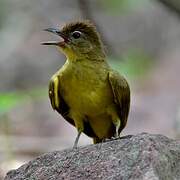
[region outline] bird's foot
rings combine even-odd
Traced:
[[[116,140],[120,137],[116,138],[118,137],[110,137],[112,138],[107,138],[103,141],[105,142],[109,142],[115,140]]]
[[[114,136],[110,138],[107,138],[103,141],[106,142],[107,142],[120,139],[127,139],[132,137],[134,135],[128,135],[124,136],[120,137],[121,136],[116,137],[116,135],[114,138]]]
[[[134,135],[127,135],[125,136],[119,137],[119,139],[129,139]]]

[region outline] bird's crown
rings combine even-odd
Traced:
[[[74,32],[78,32],[77,31],[82,33],[85,34],[85,35],[88,39],[89,40],[93,43],[94,43],[98,46],[101,47],[102,45],[99,34],[97,31],[95,26],[91,22],[87,20],[88,21],[79,21],[66,24],[62,29],[61,32],[67,36],[67,37]]]

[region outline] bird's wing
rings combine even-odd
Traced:
[[[130,89],[128,84],[124,77],[123,77],[118,73],[114,71],[110,71],[109,74],[109,80],[112,90],[114,98],[114,102],[117,106],[119,111],[118,112],[119,117],[121,121],[121,126],[119,130],[120,133],[122,130],[125,126],[126,125],[129,112],[130,104]]]
[[[72,119],[68,117],[69,109],[68,105],[66,103],[62,97],[60,91],[60,83],[58,75],[54,75],[51,79],[49,85],[49,96],[51,104],[53,109],[60,113],[70,124],[75,125],[73,120]]]
[[[59,74],[55,74],[51,79],[49,85],[49,96],[51,104],[53,109],[60,113],[64,118],[66,120],[72,125],[75,126],[74,120],[69,117],[69,107],[68,105],[63,98],[61,93],[60,80],[60,79],[58,75]],[[96,137],[95,133],[93,131],[88,121],[84,121],[84,133],[89,136],[92,137]]]

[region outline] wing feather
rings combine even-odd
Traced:
[[[112,90],[114,97],[114,102],[118,107],[119,111],[118,112],[119,117],[121,121],[121,126],[119,130],[120,133],[122,130],[126,125],[129,112],[130,106],[130,89],[128,84],[124,77],[122,76],[118,73],[114,71],[111,71],[109,74],[109,80]]]
[[[68,105],[65,101],[61,93],[60,82],[60,78],[56,73],[51,79],[49,85],[49,96],[52,107],[55,110],[63,116],[65,120],[69,122],[71,125],[75,126],[74,120],[69,117],[68,115],[70,110]],[[96,137],[96,136],[90,125],[88,121],[84,121],[84,133],[89,136],[92,137]]]

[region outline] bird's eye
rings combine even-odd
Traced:
[[[79,31],[74,31],[72,34],[73,38],[77,39],[81,37],[81,32]]]

